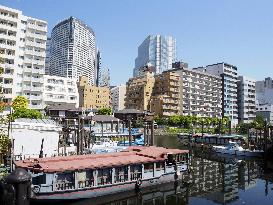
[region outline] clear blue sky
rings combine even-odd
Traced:
[[[178,58],[189,63],[190,68],[224,61],[237,66],[239,73],[256,79],[261,80],[267,76],[273,77],[273,0],[267,0],[148,0],[30,0],[1,0],[0,4],[17,9],[22,10],[24,15],[39,18],[48,21],[49,32],[56,23],[70,16],[74,16],[82,20],[92,27],[96,34],[97,44],[102,51],[103,65],[110,67],[111,79],[111,84],[116,84],[125,83],[132,74],[138,45],[144,40],[147,35],[152,34],[173,35],[177,40]]]

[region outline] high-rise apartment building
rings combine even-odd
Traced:
[[[135,60],[135,66],[133,74],[134,77],[141,76],[139,75],[144,74],[138,70],[149,64],[150,66],[154,67],[154,68],[153,72],[156,74],[160,74],[164,71],[172,68],[172,63],[175,62],[176,58],[176,41],[173,37],[169,36],[155,35],[149,35],[142,43],[138,48],[138,55],[136,59]]]
[[[27,97],[29,100],[29,107],[35,109],[42,109],[43,77],[45,70],[45,57],[47,25],[46,21],[41,20],[30,17],[24,16],[21,11],[9,8],[4,6],[0,6],[0,50],[1,66],[4,70],[4,74],[0,76],[0,82],[2,83],[4,95],[4,102],[10,103],[15,97],[19,95]]]
[[[220,76],[222,79],[222,116],[228,117],[231,121],[233,127],[234,126],[239,123],[238,122],[238,115],[237,94],[237,67],[223,62],[224,63],[219,63],[210,65],[203,67],[195,68],[192,70],[197,70],[211,74]]]
[[[169,116],[179,114],[180,82],[180,78],[178,74],[168,71],[163,72],[162,74],[154,75],[154,73],[148,71],[142,76],[137,77],[133,78],[130,78],[126,85],[126,90],[125,107],[128,109],[136,109],[142,111],[150,111],[155,113],[155,115],[162,116]]]
[[[78,83],[79,101],[79,107],[81,107],[87,109],[92,109],[109,108],[110,106],[110,91],[108,87],[102,87],[92,86],[88,84],[88,78],[84,76],[81,76]]]
[[[256,107],[256,115],[258,116],[262,116],[264,119],[265,120],[272,125],[273,125],[273,104],[257,104]]]
[[[161,117],[164,116],[164,117],[168,117],[174,115],[178,115],[180,110],[180,85],[181,83],[180,76],[174,72],[166,71],[165,71],[160,74],[155,76],[155,82],[152,95],[150,102],[150,111]]]
[[[92,29],[83,22],[78,19],[74,17],[71,17],[57,24],[52,30],[51,36],[50,59],[50,74],[53,75],[72,78],[79,80],[79,76],[87,76],[89,85],[96,85],[96,58],[97,54],[96,50],[95,35]]]
[[[44,75],[44,86],[43,99],[44,107],[48,106],[63,105],[69,105],[67,106],[73,105],[74,107],[78,107],[79,105],[79,96],[76,79],[72,79],[63,77],[56,76]]]
[[[173,64],[174,69],[172,71],[176,73],[180,76],[181,80],[180,89],[180,115],[187,115],[203,117],[215,117],[220,118],[222,115],[222,82],[221,77],[207,73],[195,70],[191,70],[185,67],[185,63],[178,62]]]
[[[266,80],[258,81],[256,83],[256,100],[261,104],[273,104],[273,82],[272,78],[268,77],[264,79]]]
[[[131,78],[127,81],[126,86],[126,87],[125,108],[130,109],[136,109],[142,111],[148,111],[149,109],[149,105],[152,94],[155,81],[154,75],[155,74],[151,72],[147,72],[142,76]]]
[[[50,74],[50,70],[49,72],[50,66],[50,51],[51,39],[52,38],[48,37],[46,43],[46,51],[45,66],[45,74],[48,75]]]
[[[125,101],[126,89],[126,85],[120,85],[115,87],[114,87],[110,90],[111,100],[111,106],[113,110],[113,111],[117,111],[122,110],[125,108]]]
[[[255,84],[256,80],[247,77],[245,76],[239,76],[238,79],[238,121],[244,123],[249,123],[253,121],[255,119],[256,115],[256,105]]]

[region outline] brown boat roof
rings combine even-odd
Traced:
[[[188,150],[170,149],[160,147],[148,146],[150,147],[132,146],[125,151],[112,153],[99,154],[79,155],[70,156],[54,157],[47,158],[29,159],[21,161],[15,161],[16,166],[34,171],[48,173],[69,171],[91,169],[98,169],[108,167],[115,167],[136,164],[149,163],[154,162],[163,161],[167,159],[167,154],[185,154],[189,152]]]

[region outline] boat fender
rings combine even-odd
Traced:
[[[36,185],[34,185],[32,189],[32,191],[36,194],[40,192],[40,186]]]

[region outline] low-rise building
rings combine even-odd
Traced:
[[[256,100],[261,104],[273,104],[273,82],[272,78],[268,77],[264,79],[266,80],[258,81],[256,83]]]
[[[95,109],[106,108],[110,107],[110,91],[108,87],[102,87],[92,86],[88,84],[88,78],[84,76],[81,76],[78,83],[79,99],[79,107],[81,107],[87,109]]]
[[[77,107],[79,106],[79,96],[76,79],[67,78],[63,77],[56,76],[44,75],[44,81],[43,85],[44,85],[43,99],[44,107],[49,106],[53,106],[61,104],[64,105],[68,104]]]
[[[255,80],[247,77],[245,76],[239,76],[238,79],[238,105],[238,118],[239,122],[244,123],[248,123],[252,122],[255,118],[256,116],[255,111],[256,113],[255,91]]]
[[[111,98],[111,106],[113,110],[113,111],[117,111],[122,110],[125,108],[125,101],[126,89],[126,85],[120,85],[115,87],[110,90]]]
[[[273,125],[273,104],[257,104],[256,107],[256,114],[257,116],[261,116],[268,122],[272,125]]]
[[[181,79],[180,89],[180,99],[179,97],[180,105],[180,115],[188,115],[204,117],[221,117],[222,111],[222,82],[221,77],[200,71],[187,69],[182,65],[184,64],[175,63],[173,65],[174,69],[172,71],[179,75]]]

